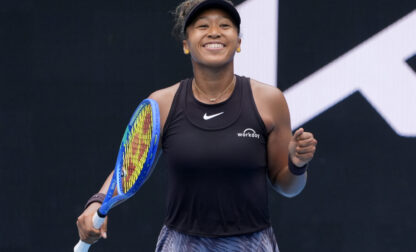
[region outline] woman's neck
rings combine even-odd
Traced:
[[[234,68],[232,63],[225,65],[219,68],[206,67],[194,64],[193,65],[193,70],[194,74],[195,82],[200,90],[201,88],[205,94],[205,95],[214,97],[224,90],[233,82],[234,76]]]

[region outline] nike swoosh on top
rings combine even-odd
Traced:
[[[204,121],[205,120],[209,120],[220,115],[224,113],[225,112],[221,112],[216,114],[211,115],[207,115],[206,112],[203,116]]]

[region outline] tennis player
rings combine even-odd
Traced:
[[[240,16],[230,0],[188,0],[183,2],[176,8],[174,32],[182,43],[184,54],[189,55],[192,63],[194,76],[167,88],[155,92],[149,96],[158,102],[160,110],[162,135],[161,144],[169,165],[168,176],[167,213],[156,246],[156,251],[278,251],[278,247],[271,223],[268,207],[268,180],[277,192],[287,197],[294,197],[302,191],[306,183],[308,164],[314,156],[317,141],[312,134],[300,127],[292,136],[288,107],[282,92],[274,87],[246,77],[234,75],[234,54],[241,52],[240,23]],[[106,238],[106,222],[100,230],[94,229],[91,224],[92,215],[96,212],[108,187],[111,174],[99,192],[88,201],[86,209],[79,217],[77,222],[80,238],[88,243],[92,243],[101,237]]]

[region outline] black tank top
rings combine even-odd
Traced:
[[[236,76],[236,85],[231,97],[222,103],[210,105],[202,103],[195,99],[192,92],[192,79],[186,79],[181,82],[173,101],[164,129],[162,141],[163,151],[168,161],[168,179],[167,210],[165,225],[170,228],[187,234],[214,237],[237,235],[258,231],[270,226],[270,220],[268,208],[267,179],[267,153],[266,149],[267,133],[263,122],[258,112],[254,102],[249,79],[244,77]]]

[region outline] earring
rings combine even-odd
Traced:
[[[237,53],[240,53],[241,52],[241,48],[239,46],[236,50]]]
[[[184,49],[184,54],[187,55],[190,53],[188,49]]]

